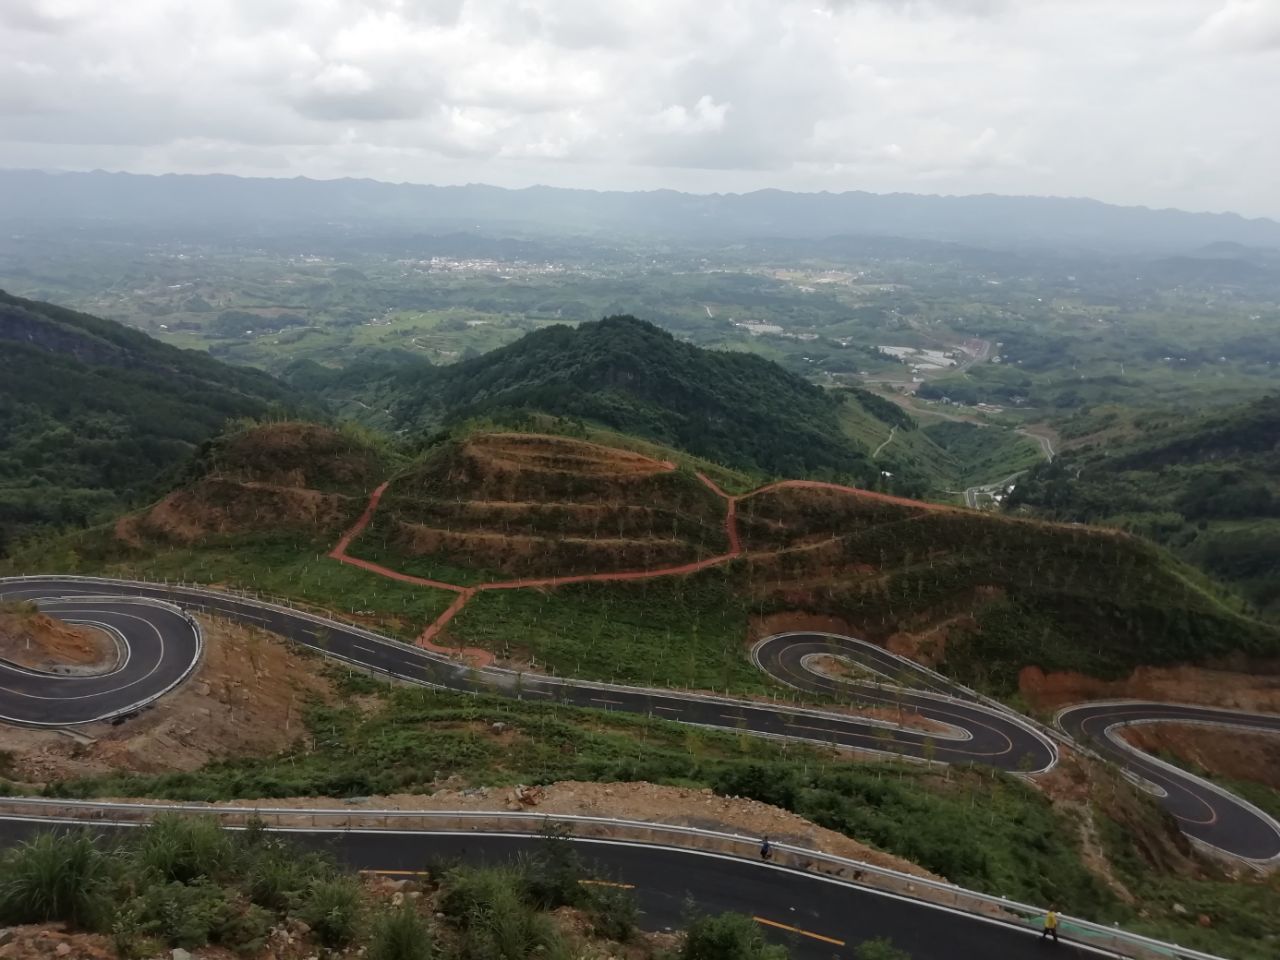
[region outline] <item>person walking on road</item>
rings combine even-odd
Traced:
[[[767,861],[771,859],[772,848],[767,835],[765,835],[762,841],[760,849],[760,855],[763,861]]]
[[[1050,906],[1050,908],[1044,917],[1043,928],[1041,939],[1042,942],[1051,935],[1055,944],[1059,941],[1058,926],[1059,928],[1059,920],[1056,903]]]

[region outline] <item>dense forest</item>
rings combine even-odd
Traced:
[[[288,388],[259,371],[230,367],[200,352],[175,349],[120,324],[40,302],[21,299],[0,291],[0,557],[14,540],[43,527],[83,525],[157,489],[161,477],[232,418],[264,415],[290,404]]]
[[[1273,617],[1280,613],[1280,452],[1280,394],[1195,419],[1155,418],[1144,421],[1142,438],[1114,444],[1093,443],[1036,468],[1020,481],[1009,501],[1012,509],[1032,509],[1051,518],[1120,526],[1172,547],[1179,555],[1240,588],[1255,605]]]
[[[358,376],[365,391],[389,410],[392,425],[401,430],[427,430],[469,417],[538,412],[586,420],[669,445],[732,466],[778,475],[841,478],[868,485],[878,474],[863,450],[842,435],[837,415],[841,400],[769,360],[748,354],[707,350],[681,341],[653,324],[628,316],[615,316],[573,327],[558,325],[530,333],[511,345],[444,368],[405,361],[399,365],[367,366],[329,373],[311,365],[290,372],[290,381],[340,398]]]

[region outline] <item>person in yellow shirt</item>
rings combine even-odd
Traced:
[[[1056,903],[1049,908],[1044,918],[1044,924],[1041,939],[1042,941],[1051,935],[1056,944],[1059,939],[1058,929],[1059,925],[1059,920]]]

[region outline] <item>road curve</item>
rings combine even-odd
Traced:
[[[980,699],[937,674],[868,643],[819,633],[796,633],[765,639],[752,650],[755,663],[784,683],[814,693],[831,694],[884,709],[913,711],[929,725],[928,731],[835,712],[773,703],[532,675],[495,667],[476,669],[369,631],[283,606],[195,587],[92,578],[52,577],[0,579],[0,598],[92,598],[98,609],[106,606],[101,597],[156,599],[267,630],[335,659],[410,682],[439,688],[643,714],[669,720],[845,748],[889,752],[907,757],[984,764],[1011,771],[1038,772],[1057,762],[1054,743],[1020,715]],[[1280,826],[1252,806],[1198,779],[1149,759],[1138,774],[1160,784],[1173,783],[1163,800],[1176,816],[1191,813],[1183,824],[1190,836],[1230,854],[1253,861],[1280,857]],[[835,655],[884,678],[889,684],[833,680],[811,670],[810,659],[817,654]],[[26,722],[61,725],[90,719],[46,698]],[[1125,722],[1185,718],[1206,708],[1148,705],[1149,714],[1131,713]],[[137,706],[130,687],[115,691],[104,689],[99,704],[120,713]],[[1097,740],[1116,748],[1111,755],[1128,769],[1143,759],[1104,735]],[[0,714],[14,715],[13,702],[24,702],[0,687]],[[166,667],[176,684],[195,661],[188,659]],[[1061,718],[1070,737],[1074,718],[1090,715],[1067,712]],[[1261,719],[1257,729],[1280,729],[1280,718]],[[1077,729],[1085,736],[1094,736],[1094,720]],[[1193,808],[1202,804],[1213,813],[1197,817]]]
[[[924,720],[928,729],[874,728],[850,735],[849,745],[949,763],[979,763],[1012,772],[1042,772],[1056,764],[1057,754],[1053,741],[1010,711],[994,709],[978,702],[964,689],[906,659],[864,641],[826,633],[800,632],[776,635],[756,643],[751,656],[758,667],[788,685],[804,692],[853,700],[856,704],[899,713],[906,711]],[[834,678],[815,671],[810,665],[815,657],[836,657],[878,677],[881,681]]]
[[[1248,802],[1199,777],[1140,751],[1119,736],[1124,727],[1139,724],[1167,722],[1207,725],[1280,734],[1280,715],[1261,714],[1198,706],[1132,700],[1087,703],[1062,709],[1054,721],[1070,738],[1111,759],[1152,788],[1163,807],[1177,819],[1182,830],[1193,839],[1246,860],[1266,862],[1280,858],[1280,823]]]
[[[1046,954],[1033,926],[966,913],[838,879],[715,853],[622,841],[577,839],[573,841],[585,864],[597,878],[631,887],[640,910],[640,927],[655,931],[686,928],[690,899],[706,913],[733,911],[755,917],[769,939],[787,946],[789,955],[797,960],[824,960],[851,956],[857,943],[885,936],[915,960],[1037,960]],[[528,836],[474,832],[358,830],[291,830],[298,842],[327,851],[355,869],[391,873],[424,870],[428,864],[453,860],[500,865],[537,851],[540,839]],[[0,818],[0,846],[16,843],[49,826],[47,821]],[[1066,939],[1054,949],[1055,957],[1116,956]],[[91,828],[103,833],[116,828],[98,823]]]
[[[176,608],[126,597],[72,597],[59,590],[52,594],[41,586],[13,588],[0,581],[0,599],[37,600],[40,611],[72,623],[99,629],[115,640],[118,656],[107,671],[91,675],[73,675],[35,670],[0,659],[0,720],[17,724],[39,726],[69,726],[105,720],[136,710],[166,693],[191,674],[201,655],[201,635],[193,621]]]

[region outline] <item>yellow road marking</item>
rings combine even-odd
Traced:
[[[394,876],[426,876],[429,874],[425,871],[397,870],[392,869],[367,869],[357,871],[361,875]]]
[[[845,941],[829,937],[786,924],[757,916],[753,916],[753,920],[760,924],[780,929],[808,937],[823,942],[842,947],[845,946]]]
[[[631,884],[622,883],[599,880],[582,879],[577,882],[583,885],[591,885],[609,887],[621,889],[635,889],[635,885]]]

